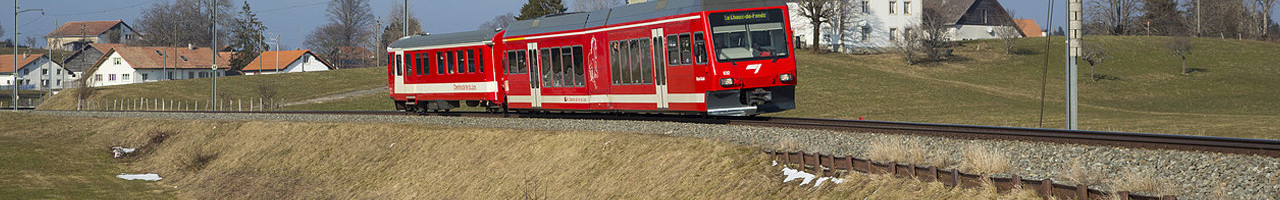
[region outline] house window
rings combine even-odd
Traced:
[[[56,80],[57,85],[60,85],[58,86],[63,85],[61,84],[62,80]]]
[[[193,78],[195,77],[194,72],[188,72],[188,74],[187,78]]]
[[[121,63],[121,58],[113,58],[113,63],[116,65],[120,65]]]
[[[42,73],[42,75],[47,75],[48,73],[48,69],[41,69]]]
[[[909,1],[907,1],[903,3],[903,13],[908,15],[911,14],[911,2]]]
[[[122,74],[122,80],[130,80],[130,74]]]
[[[175,73],[171,71],[166,73],[166,77],[164,78],[168,79],[172,79],[172,78],[174,74]]]
[[[892,41],[897,41],[897,28],[891,28],[889,32],[889,40]]]
[[[94,80],[97,81],[102,81],[102,75],[100,74],[95,74],[94,76]]]
[[[871,36],[871,27],[869,26],[863,26],[862,29],[862,36],[861,40],[864,42],[870,41],[869,40]]]
[[[861,9],[863,14],[868,14],[869,12],[869,1],[865,1],[865,0],[861,2]]]
[[[107,80],[111,81],[115,81],[116,79],[116,74],[109,74],[109,79]]]
[[[144,74],[146,73],[142,74],[141,75],[142,80],[144,80],[144,81],[148,79],[149,78],[148,74]]]

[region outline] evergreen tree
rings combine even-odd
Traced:
[[[231,33],[232,34],[231,47],[235,52],[231,58],[231,66],[233,71],[240,71],[260,55],[267,47],[263,33],[266,29],[265,25],[261,22],[251,10],[250,6],[246,0],[236,19],[234,19],[235,23]]]
[[[390,12],[387,23],[390,23],[384,27],[379,40],[378,55],[387,55],[387,46],[403,37],[404,21],[404,16],[405,6],[401,3],[396,3]],[[409,14],[408,34],[413,35],[424,33],[421,24],[411,11]],[[376,58],[380,66],[384,66],[388,64],[387,56],[377,56]]]
[[[529,1],[522,6],[520,14],[516,18],[516,20],[524,20],[533,19],[552,14],[558,14],[567,11],[567,9],[564,5],[561,0],[527,0]]]

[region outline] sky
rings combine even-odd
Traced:
[[[18,16],[19,42],[24,42],[27,36],[43,37],[57,27],[54,22],[123,20],[131,24],[139,19],[143,11],[150,7],[154,3],[174,0],[23,0],[18,2],[22,9],[34,8],[45,9],[43,16],[40,12],[26,12]],[[474,30],[482,23],[490,20],[495,16],[510,12],[517,12],[526,0],[409,0],[411,12],[423,23],[425,31],[433,33],[444,33]],[[304,48],[303,41],[307,33],[328,22],[324,11],[327,6],[327,0],[248,0],[251,6],[268,28],[269,38],[278,33],[283,49]],[[1049,0],[1006,0],[1001,2],[1006,9],[1014,10],[1015,18],[1034,19],[1040,26],[1048,28],[1046,10]],[[2,38],[13,38],[14,19],[12,13],[13,1],[2,1],[0,6],[0,23],[6,32]],[[376,16],[386,18],[395,2],[403,2],[403,0],[371,0],[371,7]],[[1065,0],[1054,0],[1053,31],[1065,23]],[[234,0],[237,11],[244,1]],[[572,5],[573,0],[565,0],[566,8]],[[1280,15],[1280,9],[1278,9],[1275,15]],[[40,46],[44,43],[40,37]]]

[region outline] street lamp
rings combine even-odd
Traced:
[[[18,92],[18,67],[18,59],[19,59],[17,54],[18,50],[16,44],[10,44],[13,45],[13,55],[14,56],[13,63],[14,73],[13,84],[11,84],[13,94],[12,99],[13,109],[16,110],[18,109],[18,99],[19,101]],[[18,36],[17,24],[18,22],[17,18],[18,14],[27,12],[38,11],[43,15],[43,9],[20,9],[17,3],[17,0],[14,0],[14,17],[13,42],[16,43]]]

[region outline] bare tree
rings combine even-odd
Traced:
[[[1130,28],[1133,24],[1133,20],[1137,15],[1141,6],[1138,0],[1094,0],[1089,2],[1087,14],[1093,23],[1097,23],[1106,27],[1105,31],[1110,34],[1115,35],[1120,35],[1129,34]]]
[[[909,65],[914,65],[920,62],[919,54],[930,50],[923,42],[929,37],[922,31],[905,31],[902,35],[902,39],[900,40],[894,41],[894,50],[901,55],[905,62]],[[913,30],[920,29],[918,25],[915,27],[905,29],[907,30]]]
[[[147,34],[138,41],[138,45],[155,46],[184,46],[189,44],[204,47],[209,44],[209,39],[213,37],[214,33],[208,30],[215,21],[211,16],[213,5],[217,5],[219,29],[217,35],[221,41],[228,38],[228,27],[232,27],[233,13],[232,5],[230,0],[178,0],[172,3],[164,1],[159,2],[146,9],[136,24],[139,31]],[[114,42],[119,42],[119,35],[115,32],[114,37]]]
[[[1100,80],[1102,78],[1096,74],[1096,65],[1101,64],[1108,56],[1104,48],[1100,45],[1094,44],[1088,44],[1087,42],[1082,51],[1080,58],[1087,62],[1090,66],[1090,71],[1091,77],[1095,82]]]
[[[387,17],[389,25],[384,26],[380,37],[376,52],[380,55],[387,55],[387,46],[403,37],[404,24],[404,18],[405,6],[401,3],[396,3],[393,7],[388,17]],[[411,11],[408,19],[409,23],[407,27],[410,35],[415,35],[423,32],[422,26],[419,20],[414,15]],[[380,66],[384,66],[388,64],[387,56],[375,56],[377,62]]]
[[[1195,36],[1205,37],[1236,38],[1243,38],[1247,34],[1252,34],[1253,24],[1251,19],[1253,14],[1247,9],[1242,1],[1232,0],[1204,0],[1202,1],[1186,1],[1184,4],[1185,10],[1190,11],[1187,16],[1194,27]]]
[[[821,33],[821,28],[822,24],[827,23],[835,16],[837,15],[835,0],[796,0],[794,1],[800,9],[799,15],[809,20],[809,22],[812,27],[812,51],[819,52],[821,48],[819,42]]]
[[[1001,26],[995,30],[998,37],[1000,38],[1004,45],[1004,49],[1006,50],[1006,54],[1013,54],[1017,43],[1018,39],[1022,37],[1022,34],[1017,25],[1011,18],[1005,18],[1008,20],[1002,20],[998,22]],[[1014,16],[1014,11],[1010,9],[1006,11],[1010,16]]]
[[[516,14],[512,12],[496,16],[489,21],[483,23],[477,28],[488,30],[494,30],[500,28],[505,28],[512,22],[516,21]]]
[[[29,36],[25,38],[25,42],[29,49],[30,48],[38,48],[38,46],[36,45],[39,40],[38,37],[33,36]],[[52,55],[48,55],[51,57],[52,57]]]
[[[579,12],[589,12],[597,10],[607,9],[624,5],[627,3],[623,0],[575,0],[572,6],[572,10]]]
[[[369,58],[354,52],[343,53],[340,51],[361,48],[367,49],[373,47],[376,32],[374,16],[369,5],[369,0],[331,0],[326,11],[329,23],[319,27],[309,34],[305,43],[309,48],[332,61],[338,61],[339,65],[348,64],[343,68],[360,67],[366,65]],[[342,62],[346,60],[366,60],[362,62],[352,63]]]
[[[854,34],[850,34],[858,24],[859,20],[863,17],[860,13],[863,13],[861,6],[852,0],[836,0],[832,2],[834,9],[834,14],[831,19],[827,24],[832,30],[829,39],[834,40],[834,46],[833,50],[838,52],[845,51],[844,41]]]
[[[949,46],[951,42],[951,34],[949,30],[948,22],[944,17],[941,10],[931,4],[926,4],[921,13],[921,20],[919,30],[913,32],[918,32],[923,31],[919,37],[920,43],[923,47],[928,59],[933,61],[942,60],[946,53],[943,49]]]
[[[1176,56],[1180,58],[1182,62],[1182,66],[1181,73],[1184,74],[1190,73],[1187,70],[1186,61],[1188,57],[1192,54],[1192,49],[1194,48],[1194,44],[1190,40],[1192,38],[1184,37],[1174,37],[1166,43],[1166,47]]]

